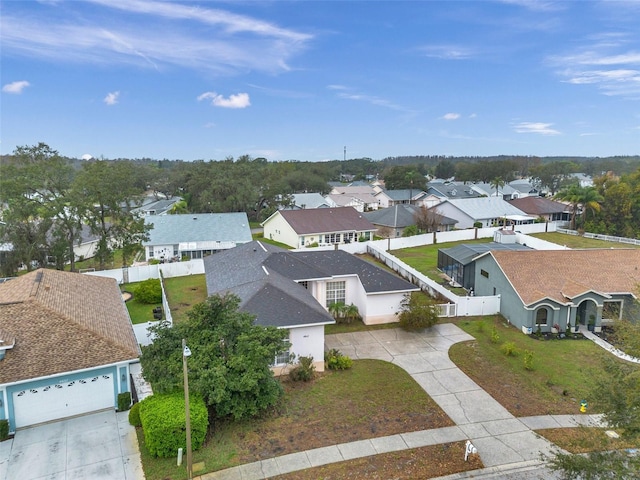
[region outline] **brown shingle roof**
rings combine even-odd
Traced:
[[[525,251],[496,251],[490,252],[527,306],[546,297],[566,304],[570,299],[588,291],[603,293],[630,293],[636,295],[640,286],[640,249],[591,249],[585,250]]]
[[[309,209],[297,210],[284,210],[279,212],[294,230],[300,235],[305,235],[322,233],[343,232],[358,232],[373,231],[377,228],[360,213],[351,207],[341,207],[339,208]]]
[[[529,196],[526,197],[510,200],[508,202],[524,212],[533,215],[541,215],[566,212],[570,210],[570,207],[565,204],[537,196]]]
[[[128,313],[124,305],[120,291],[114,279],[50,270],[41,269],[0,285],[0,330],[15,337],[15,347],[7,352],[5,359],[0,360],[0,384],[130,360],[138,358],[139,350]]]

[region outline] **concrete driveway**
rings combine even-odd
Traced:
[[[117,413],[111,410],[29,428],[18,431],[13,439],[0,443],[0,479],[15,480],[33,480],[37,479],[58,480],[85,479],[116,480],[144,480],[135,430],[128,422],[128,412]]]

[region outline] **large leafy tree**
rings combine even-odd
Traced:
[[[11,163],[3,165],[1,173],[0,198],[7,207],[3,215],[6,226],[5,230],[6,240],[13,244],[13,254],[30,269],[33,263],[43,264],[48,250],[55,250],[61,264],[68,260],[74,269],[74,245],[80,239],[81,223],[79,212],[82,199],[77,196],[72,188],[75,172],[70,162],[43,142],[33,146],[22,146],[15,149]],[[49,248],[55,243],[55,248]]]
[[[237,419],[254,416],[276,403],[282,394],[282,388],[270,369],[277,352],[288,349],[286,330],[254,325],[252,315],[239,311],[239,298],[231,294],[211,296],[204,302],[193,307],[186,321],[173,325],[161,324],[153,329],[155,336],[153,344],[143,348],[141,361],[145,374],[156,392],[165,393],[181,389],[183,384],[181,339],[185,338],[192,354],[188,361],[190,388],[202,396],[216,418],[231,417]]]
[[[131,256],[131,251],[142,241],[148,238],[149,228],[145,226],[144,221],[130,210],[136,205],[140,190],[135,185],[135,171],[132,163],[123,161],[111,162],[102,160],[85,163],[82,170],[75,179],[75,189],[82,194],[85,200],[83,216],[94,234],[99,237],[96,255],[101,269],[105,269],[107,264],[112,258],[114,248],[122,248],[127,256]]]

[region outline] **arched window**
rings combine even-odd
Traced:
[[[547,325],[548,321],[548,313],[547,309],[543,307],[543,308],[538,309],[536,312],[536,325],[540,325],[543,326]]]

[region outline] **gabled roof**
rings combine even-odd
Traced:
[[[489,251],[504,250],[530,250],[530,248],[520,244],[504,244],[494,242],[473,244],[462,244],[449,248],[441,249],[439,250],[457,262],[463,265],[468,265],[481,254]],[[512,231],[504,231],[508,233]]]
[[[181,197],[173,197],[168,199],[154,200],[143,203],[143,205],[132,210],[132,211],[137,212],[141,212],[144,214],[160,215],[164,214],[172,208],[177,202],[181,201]]]
[[[330,201],[336,206],[347,206],[353,202],[360,203],[364,205],[377,204],[377,200],[373,194],[367,194],[329,194],[326,198]]]
[[[479,198],[457,199],[450,199],[443,201],[449,203],[470,217],[476,220],[499,218],[516,215],[527,217],[524,212],[504,200],[500,197],[481,197]]]
[[[365,212],[364,216],[375,225],[384,226],[394,228],[404,228],[408,226],[416,224],[415,215],[422,208],[415,205],[407,204],[399,204],[392,207],[377,210],[370,212]],[[440,216],[440,225],[455,225],[458,221],[437,213],[437,205],[428,209],[430,211]]]
[[[53,270],[41,269],[0,284],[0,331],[15,338],[15,345],[0,362],[0,384],[13,382],[136,359],[139,355],[139,350],[130,319],[117,283],[114,279]]]
[[[536,196],[531,196],[510,200],[508,202],[517,208],[530,215],[541,215],[557,213],[569,212],[570,208],[568,205],[542,197]]]
[[[420,189],[416,188],[417,189],[407,189],[385,190],[381,191],[376,195],[380,195],[384,194],[394,201],[408,201],[412,199],[420,198],[428,194]]]
[[[289,209],[304,209],[325,208],[330,206],[324,197],[319,193],[299,193],[291,195],[292,199],[292,204],[288,207],[282,208],[282,210]]]
[[[256,315],[258,324],[285,327],[324,323],[333,323],[333,319],[305,287],[298,282],[310,281],[343,276],[357,276],[368,294],[415,291],[420,288],[372,264],[341,250],[293,252],[256,241],[204,258],[208,295],[231,292],[239,296],[241,300],[241,308]]]
[[[232,213],[189,214],[154,216],[145,217],[145,221],[153,226],[149,234],[149,240],[142,245],[173,245],[185,242],[226,242],[245,243],[252,240],[251,232],[246,212],[234,212]]]
[[[496,190],[495,186],[494,186],[489,183],[476,183],[471,185],[474,190],[481,194],[489,196],[495,196]],[[506,184],[498,187],[498,191],[499,195],[512,195],[517,190],[508,184]]]
[[[640,278],[640,249],[587,249],[589,250],[509,251],[494,251],[490,252],[526,306],[547,298],[563,304],[586,292],[599,292],[603,294],[621,293],[637,295]]]
[[[274,215],[281,215],[298,235],[304,235],[339,232],[361,232],[374,231],[376,228],[356,210],[352,207],[339,207],[337,208],[326,208],[322,209],[281,211],[275,213]]]
[[[517,179],[519,180],[514,180],[508,183],[513,189],[521,193],[528,194],[533,193],[537,193],[538,189],[528,180],[524,179]]]
[[[375,191],[372,185],[349,185],[345,186],[341,185],[333,187],[332,193],[339,194],[359,194],[364,195],[371,194],[375,194]]]
[[[453,199],[468,198],[474,198],[482,196],[470,187],[472,186],[461,182],[428,182],[426,193],[433,194],[441,198],[449,198]]]

